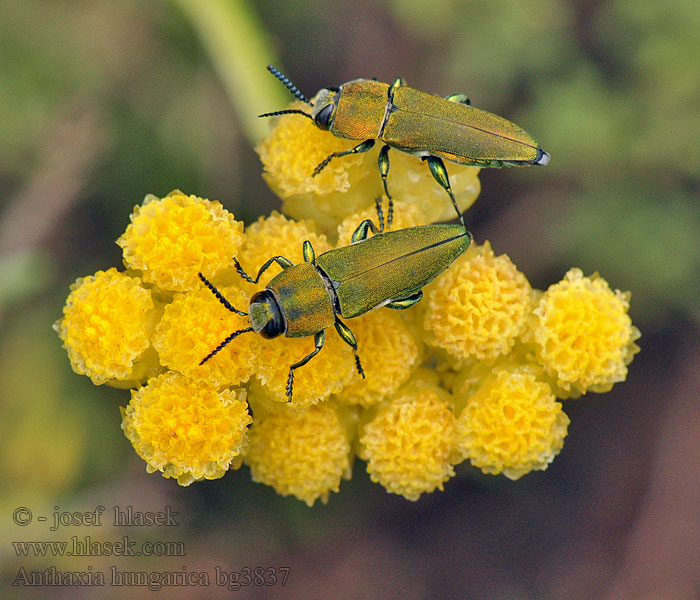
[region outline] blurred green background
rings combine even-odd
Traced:
[[[700,596],[700,402],[700,340],[700,3],[686,1],[542,0],[538,3],[432,0],[244,2],[240,0],[55,0],[0,3],[0,468],[3,598],[33,597],[41,590],[12,585],[20,568],[82,570],[86,568],[161,571],[291,567],[286,587],[244,587],[236,597],[339,598],[692,598]],[[489,238],[497,253],[507,252],[536,288],[546,289],[572,266],[599,273],[615,288],[632,291],[632,318],[643,334],[628,380],[606,395],[591,395],[564,404],[573,424],[563,451],[548,470],[517,481],[479,476],[463,465],[445,490],[412,503],[389,495],[369,480],[361,465],[328,504],[311,508],[251,482],[247,468],[185,489],[157,475],[149,475],[121,432],[118,406],[128,403],[128,392],[95,386],[72,371],[51,324],[60,317],[70,282],[122,262],[115,240],[126,227],[130,210],[148,193],[163,196],[174,188],[220,201],[246,223],[280,205],[264,183],[253,146],[268,126],[255,115],[284,107],[291,97],[264,69],[272,61],[306,94],[362,76],[390,82],[400,74],[410,85],[439,95],[466,92],[474,105],[509,118],[533,134],[553,158],[546,168],[481,171],[482,195],[466,217],[479,242]],[[117,540],[126,532],[106,526],[96,531],[12,523],[13,509],[22,506],[49,517],[54,510],[90,511],[98,505],[179,511],[181,524],[173,530],[135,528],[128,532],[138,539],[183,541],[188,556],[136,560],[122,557],[19,558],[11,541],[65,539],[76,534]],[[212,583],[211,587],[187,586],[154,593],[146,588],[51,588],[52,598],[219,598],[234,593]]]

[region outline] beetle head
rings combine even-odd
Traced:
[[[323,130],[329,130],[333,123],[340,94],[339,88],[324,88],[317,93],[312,109],[312,117],[316,125]]]
[[[253,295],[249,309],[249,318],[253,331],[268,339],[276,337],[282,334],[286,331],[286,322],[280,306],[273,292],[269,290],[264,290]]]

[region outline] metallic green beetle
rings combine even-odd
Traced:
[[[265,289],[252,296],[248,313],[235,309],[201,272],[199,277],[225,307],[236,314],[249,317],[250,327],[233,332],[199,363],[208,361],[239,335],[248,332],[260,333],[264,338],[315,336],[315,350],[290,366],[286,390],[287,397],[291,402],[294,370],[304,365],[322,349],[325,341],[325,329],[333,325],[342,339],[353,348],[358,373],[365,378],[357,350],[358,346],[354,334],[340,319],[356,317],[383,306],[396,309],[406,309],[422,299],[422,288],[442,272],[468,248],[472,238],[464,223],[423,225],[385,233],[381,206],[378,200],[379,229],[371,220],[364,220],[352,235],[351,245],[326,252],[317,257],[309,240],[303,243],[304,263],[295,265],[286,257],[274,256],[263,264],[255,279],[247,275],[234,257],[234,263],[239,274],[248,281],[257,284],[261,276],[274,262],[284,269],[268,283]],[[371,230],[375,235],[368,237]]]
[[[408,87],[399,77],[391,85],[373,80],[359,79],[348,82],[338,87],[331,87],[319,90],[313,104],[275,67],[270,65],[266,68],[285,85],[296,98],[311,105],[311,114],[295,109],[283,110],[259,115],[264,118],[286,114],[301,114],[309,118],[320,128],[342,138],[363,141],[349,150],[331,154],[316,167],[311,176],[317,176],[333,158],[365,152],[371,149],[377,139],[384,143],[379,154],[378,165],[385,192],[389,200],[388,223],[392,221],[393,203],[387,187],[387,177],[389,169],[389,147],[416,155],[427,161],[433,176],[448,193],[455,208],[459,213],[443,160],[481,167],[498,167],[548,164],[550,157],[528,133],[513,123],[497,115],[472,107],[465,94],[454,94],[443,98]]]

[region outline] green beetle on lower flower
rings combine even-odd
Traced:
[[[324,347],[326,329],[333,324],[340,336],[354,351],[357,371],[364,378],[356,337],[341,319],[357,317],[382,306],[395,309],[407,309],[422,299],[422,289],[466,251],[472,239],[461,216],[460,224],[432,224],[385,232],[381,204],[377,199],[378,229],[370,219],[362,221],[353,234],[350,245],[325,252],[317,257],[311,243],[307,240],[303,245],[304,262],[296,265],[283,256],[273,256],[262,265],[255,279],[248,275],[234,257],[235,269],[246,280],[256,285],[265,271],[276,262],[283,270],[268,283],[265,289],[252,296],[248,314],[235,308],[201,272],[200,278],[228,311],[249,317],[250,326],[233,332],[199,363],[204,364],[242,333],[255,332],[266,338],[314,336],[315,350],[290,366],[286,389],[288,400],[292,400],[294,370],[306,364]]]

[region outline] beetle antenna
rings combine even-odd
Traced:
[[[201,272],[197,274],[201,280],[205,285],[216,297],[222,305],[230,311],[235,313],[241,316],[248,316],[248,313],[239,310],[232,306],[226,299],[211,282],[209,282],[205,276]]]
[[[241,334],[254,331],[252,327],[249,327],[244,329],[236,331],[232,333],[224,340],[211,352],[203,359],[200,361],[199,365],[202,365],[219,352],[232,341]]]
[[[289,91],[298,99],[310,105],[311,103],[292,82],[288,78],[272,65],[268,65],[267,70],[271,73],[286,86]]]
[[[273,117],[285,114],[299,114],[303,115],[307,117],[313,121],[313,117],[309,114],[301,110],[295,109],[289,109],[287,110],[276,111],[274,112],[261,114],[257,117]]]

